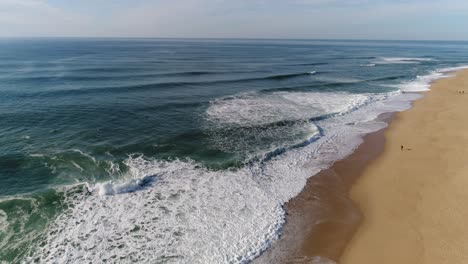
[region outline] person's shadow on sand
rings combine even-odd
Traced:
[[[405,150],[409,151],[413,150],[411,148],[407,148],[405,149],[403,145],[402,144],[400,150],[403,151]]]

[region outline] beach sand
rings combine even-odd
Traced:
[[[385,143],[383,152],[367,166],[351,190],[350,195],[362,212],[363,220],[341,258],[341,264],[381,264],[390,263],[395,264],[468,263],[468,105],[468,70],[457,72],[456,77],[441,79],[433,83],[429,92],[425,93],[423,98],[414,102],[414,107],[407,111],[396,114],[385,134]],[[465,90],[465,94],[458,93],[459,90]],[[400,150],[400,145],[404,145],[404,151]]]
[[[290,200],[285,206],[287,212],[286,223],[282,230],[281,238],[269,249],[253,263],[318,263],[322,264],[333,263],[340,257],[347,243],[351,239],[361,220],[361,214],[348,195],[350,188],[369,162],[373,160],[383,149],[384,143],[383,130],[366,135],[362,143],[353,154],[342,160],[336,162],[329,168],[309,178],[304,190],[296,197]],[[381,119],[388,122],[391,118],[392,114],[382,115]]]

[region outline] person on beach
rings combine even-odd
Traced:
[[[403,151],[404,147],[405,146],[401,145],[401,151]]]

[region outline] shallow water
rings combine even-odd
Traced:
[[[446,76],[448,71],[467,65],[468,53],[466,42],[330,41],[118,39],[1,39],[0,47],[0,261],[17,262],[70,260],[74,262],[111,260],[148,262],[161,261],[189,263],[239,263],[249,261],[266,249],[279,236],[285,213],[281,205],[302,190],[307,178],[347,155],[360,143],[362,135],[382,128],[387,124],[375,120],[380,113],[405,110],[418,95],[410,92],[425,91],[432,80]]]

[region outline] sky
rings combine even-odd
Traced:
[[[158,37],[181,38],[281,38],[304,39],[377,39],[400,40],[468,40],[468,0],[228,0],[66,0],[0,0],[0,37]]]

